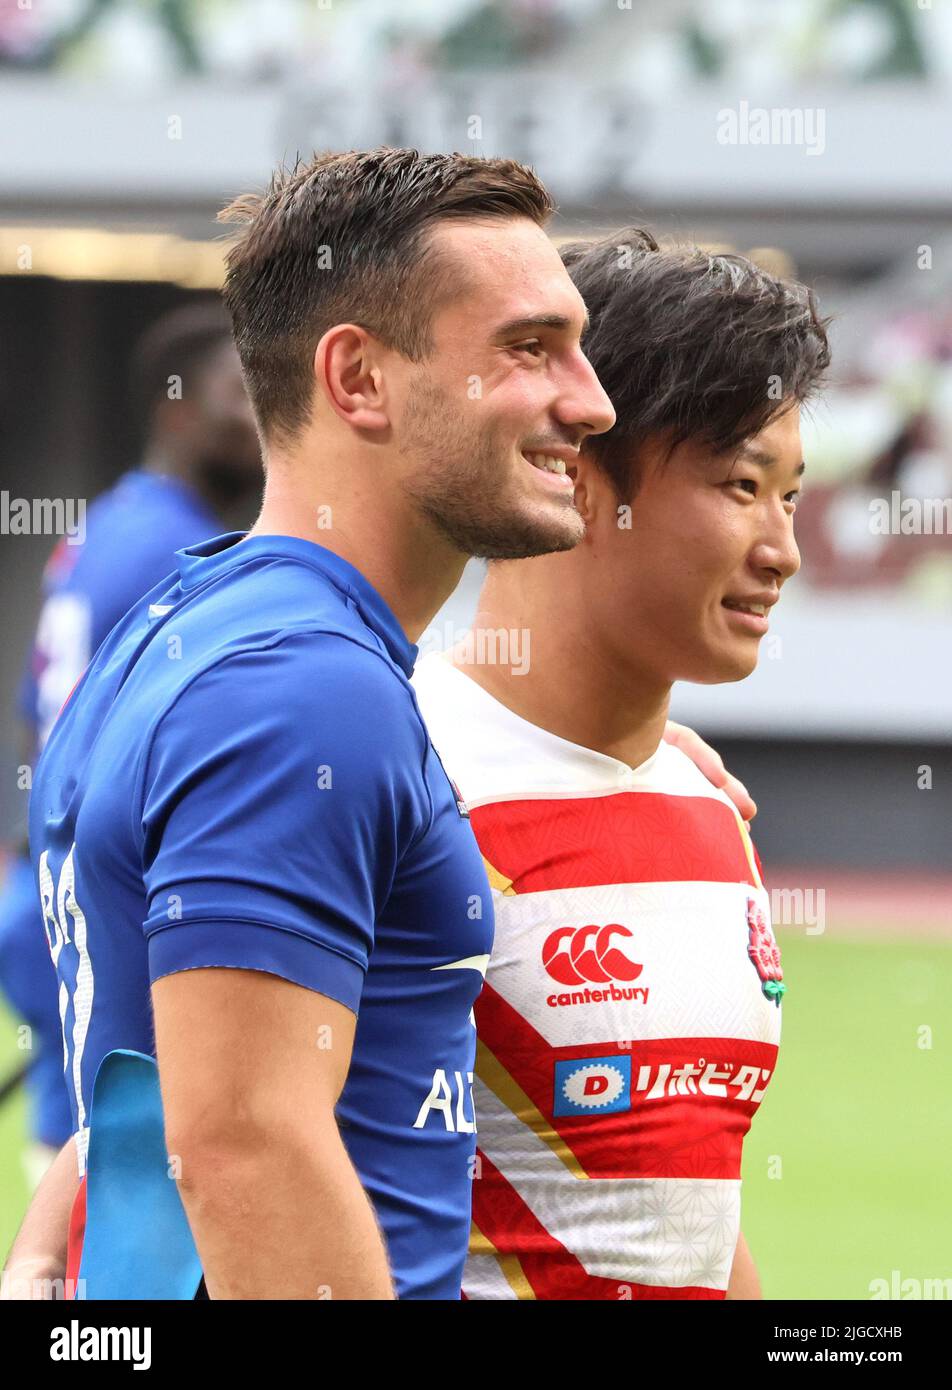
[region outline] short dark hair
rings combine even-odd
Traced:
[[[263,435],[290,438],[308,419],[313,385],[312,359],[317,342],[334,323],[354,321],[412,360],[423,360],[431,349],[429,333],[433,312],[444,299],[460,289],[459,273],[441,265],[425,235],[437,219],[528,217],[542,227],[553,210],[548,193],[530,169],[511,160],[421,153],[413,149],[379,148],[371,151],[323,154],[276,172],[266,193],[239,197],[219,214],[219,220],[246,224],[228,252],[224,292],[249,393]]]
[[[183,390],[187,390],[186,379],[195,371],[199,371],[208,358],[233,341],[228,316],[220,299],[203,299],[183,305],[164,314],[152,323],[137,342],[132,355],[130,388],[136,411],[148,420],[161,402],[168,398],[169,377],[177,376],[183,380]]]
[[[718,453],[736,448],[795,403],[810,398],[831,361],[825,321],[819,317],[813,292],[798,282],[781,280],[738,254],[710,254],[694,246],[661,248],[648,231],[631,227],[596,242],[570,242],[560,248],[562,258],[589,311],[591,322],[581,345],[616,410],[617,422],[609,432],[589,438],[585,446],[612,481],[620,501],[631,500],[640,482],[638,450],[650,436],[665,438],[669,451],[691,439],[706,442]]]

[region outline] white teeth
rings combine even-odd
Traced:
[[[542,454],[532,454],[527,456],[532,464],[537,468],[559,474],[565,474],[566,470],[566,466],[564,460]]]
[[[767,606],[762,604],[742,604],[735,601],[725,600],[725,605],[737,611],[746,612],[761,616],[767,616]]]

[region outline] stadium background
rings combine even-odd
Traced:
[[[318,148],[397,144],[518,157],[534,164],[559,201],[556,237],[601,232],[633,223],[786,267],[813,285],[834,321],[832,386],[805,429],[806,495],[797,520],[805,567],[777,614],[758,673],[740,687],[678,688],[673,712],[709,736],[760,802],[755,832],[771,888],[788,983],[780,1071],[745,1146],[744,1225],[769,1297],[869,1298],[873,1279],[952,1279],[950,988],[952,984],[952,534],[877,534],[869,503],[893,496],[952,505],[952,190],[947,136],[952,115],[952,7],[944,0],[505,0],[32,0],[0,0],[0,485],[13,497],[91,498],[135,461],[141,426],[128,402],[126,368],[134,339],[161,310],[221,283],[222,247],[214,212],[237,191],[261,185],[276,162]],[[51,537],[0,535],[4,625],[0,659],[0,838],[11,843],[26,815],[12,710]],[[27,1197],[19,1159],[24,1121],[22,1094],[0,1104],[0,1247],[7,1249]],[[464,630],[480,578],[474,566],[421,645],[440,648]],[[24,1061],[14,1018],[0,1013],[0,1080]]]

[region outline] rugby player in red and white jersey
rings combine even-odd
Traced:
[[[420,662],[413,682],[433,740],[467,804],[495,894],[496,942],[476,1012],[478,1046],[474,1095],[478,1130],[472,1241],[462,1292],[472,1299],[704,1299],[760,1297],[759,1278],[740,1225],[741,1144],[776,1067],[783,976],[757,857],[738,811],[663,734],[673,682],[736,682],[754,670],[772,606],[799,566],[793,521],[802,470],[799,407],[816,389],[830,356],[812,295],[738,257],[659,247],[635,229],[603,241],[564,248],[563,257],[592,317],[584,348],[617,412],[613,430],[553,454],[555,472],[565,466],[565,510],[584,535],[577,547],[541,558],[491,564],[471,636],[449,659],[435,654]],[[522,663],[499,663],[499,634],[521,636]],[[433,1100],[449,1129],[455,1123],[449,1096]]]

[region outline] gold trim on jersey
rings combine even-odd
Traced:
[[[470,1255],[490,1255],[495,1259],[501,1273],[519,1300],[535,1300],[536,1296],[517,1256],[513,1254],[503,1255],[472,1221],[469,1250]]]
[[[514,1079],[484,1043],[477,1038],[475,1071],[477,1075],[494,1093],[515,1118],[524,1124],[551,1149],[575,1178],[587,1179],[589,1175],[584,1170],[573,1152]]]
[[[483,862],[491,888],[505,895],[517,895],[511,880],[505,878],[483,855]]]
[[[731,806],[737,824],[741,840],[748,863],[752,881],[755,887],[762,890],[764,886],[757,867],[756,858],[748,828],[736,808]]]

